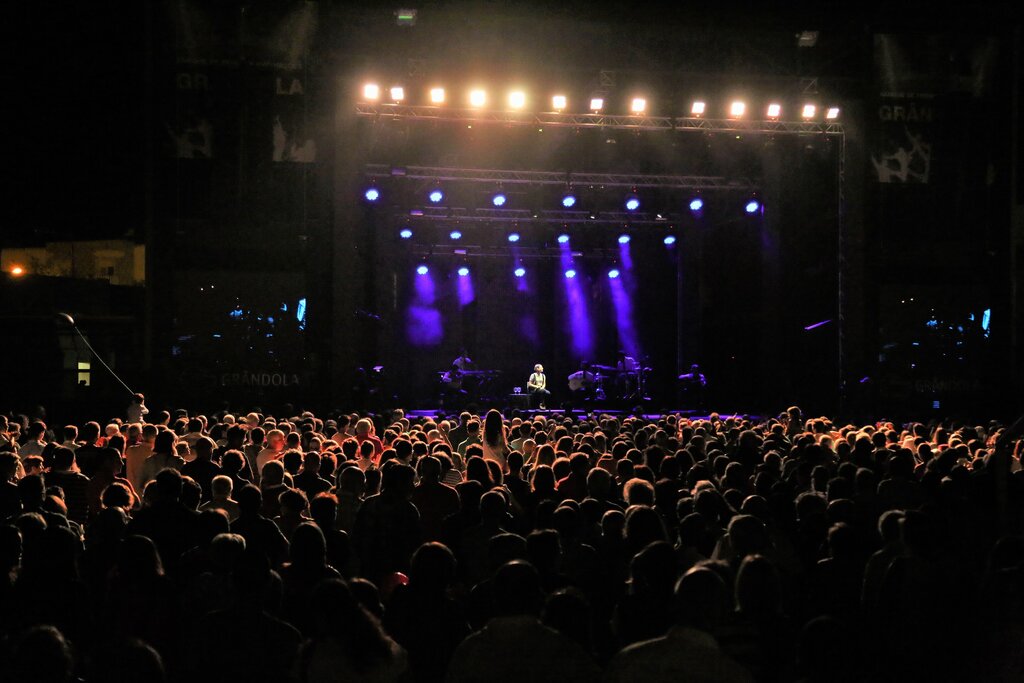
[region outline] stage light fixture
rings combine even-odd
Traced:
[[[450,239],[452,240],[456,240],[456,241],[462,238],[462,234],[461,231],[457,230],[452,230],[449,234]]]
[[[608,271],[607,275],[609,279],[615,279],[620,276],[620,272],[617,268],[613,268]]]
[[[700,116],[704,114],[706,106],[705,102],[701,101],[694,101],[691,108],[691,116]]]
[[[412,230],[408,228],[403,228],[399,234],[400,238],[404,239],[408,239],[412,238],[413,234]]]
[[[838,107],[829,107],[826,112],[826,120],[834,120],[838,118],[840,111]]]
[[[26,271],[23,266],[17,265],[13,265],[10,270],[11,275],[15,277],[20,277],[24,275]]]
[[[457,272],[460,277],[465,277],[469,275],[469,268],[465,266],[459,267]]]
[[[404,87],[399,86],[395,86],[390,89],[390,93],[391,99],[395,102],[400,102],[404,100],[405,96]]]
[[[730,106],[730,116],[735,118],[742,117],[745,112],[745,103],[741,101],[733,101]]]
[[[669,235],[664,238],[663,243],[667,246],[671,246],[675,244],[677,238],[673,235]]]
[[[646,99],[637,97],[639,98],[633,98],[631,102],[631,112],[634,114],[641,114],[645,112],[646,108]]]
[[[509,98],[508,100],[510,108],[515,109],[520,109],[524,108],[526,101],[525,93],[521,91],[514,91],[509,94]]]
[[[595,113],[600,111],[604,107],[604,102],[603,98],[595,97],[590,100],[590,110]]]
[[[567,97],[564,95],[555,95],[552,99],[552,106],[554,111],[561,111],[567,108]]]
[[[776,103],[770,103],[767,109],[767,114],[768,118],[778,118],[781,114],[781,105]]]
[[[561,202],[563,207],[567,208],[571,208],[576,205],[577,198],[572,192],[567,192],[563,197]]]
[[[369,83],[364,85],[363,94],[364,99],[369,100],[377,100],[380,96],[380,86],[374,83]]]
[[[445,101],[445,92],[444,88],[438,88],[432,88],[429,94],[430,100],[432,104],[443,104]]]
[[[564,277],[567,279],[572,279],[576,277],[577,273],[575,269],[570,268],[564,272]]]
[[[689,207],[691,211],[695,213],[701,211],[704,205],[702,198],[698,197],[692,199],[689,203]]]
[[[746,203],[745,208],[746,213],[750,214],[754,214],[759,210],[761,206],[758,200],[752,199]]]
[[[492,204],[496,207],[502,207],[506,204],[507,196],[503,192],[499,192],[492,196]]]
[[[626,234],[623,234],[618,237],[618,243],[622,245],[628,244],[631,240],[630,236]]]
[[[483,107],[486,103],[486,91],[479,89],[470,91],[469,96],[469,102],[472,107]]]
[[[815,115],[817,110],[815,104],[805,104],[802,110],[802,114],[803,118],[808,119],[813,118]]]
[[[507,238],[508,242],[515,243],[519,242],[521,237],[519,233],[513,232],[508,235]]]
[[[634,194],[630,194],[627,198],[625,202],[625,207],[628,211],[632,212],[638,210],[640,206],[640,199]]]
[[[364,198],[369,202],[376,202],[380,197],[380,191],[375,187],[371,187],[366,190],[364,194]]]
[[[513,270],[515,277],[520,278],[524,277],[526,273],[526,269],[522,266],[518,266],[514,271]]]
[[[422,276],[429,274],[429,267],[425,264],[420,264],[416,269],[417,274]]]
[[[437,204],[444,200],[444,193],[441,189],[437,188],[429,192],[428,198],[432,203]]]
[[[558,244],[566,244],[569,242],[570,238],[568,234],[563,233],[563,234],[558,235],[557,240]]]

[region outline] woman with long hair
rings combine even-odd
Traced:
[[[500,466],[503,473],[506,469],[506,459],[511,449],[508,445],[502,416],[499,411],[491,408],[485,416],[482,443],[484,460],[496,461]]]

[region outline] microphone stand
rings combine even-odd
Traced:
[[[71,315],[60,311],[57,315],[69,324],[79,336],[93,355],[110,374],[132,395],[136,393],[115,373],[92,346],[84,334],[80,331]]]

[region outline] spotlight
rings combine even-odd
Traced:
[[[380,191],[375,187],[370,187],[365,191],[364,195],[365,199],[369,202],[376,202],[380,197]]]
[[[603,98],[595,97],[590,100],[590,107],[591,111],[595,112],[599,112],[604,106],[604,102]]]
[[[631,240],[630,236],[626,234],[623,234],[618,237],[618,243],[622,245],[628,244]]]
[[[429,270],[428,266],[425,264],[420,264],[416,269],[417,274],[422,276],[428,274]]]
[[[691,212],[698,212],[702,210],[704,205],[702,198],[696,197],[690,201],[689,206]]]
[[[564,95],[555,95],[552,99],[552,106],[554,111],[561,111],[567,108],[567,97]]]
[[[379,99],[380,93],[380,87],[374,83],[369,83],[364,85],[363,94],[364,99],[369,100],[375,100]]]
[[[437,204],[441,202],[444,198],[444,194],[442,190],[438,188],[431,191],[428,196],[431,203]]]
[[[525,93],[521,91],[514,91],[509,94],[509,106],[513,109],[521,109],[525,106],[526,98]]]
[[[518,266],[514,271],[515,277],[520,278],[524,277],[526,273],[526,269],[522,266]]]
[[[813,104],[804,104],[802,111],[802,115],[804,119],[809,119],[814,117],[816,113],[816,106]]]
[[[507,238],[508,242],[513,243],[517,243],[520,239],[520,234],[515,232],[508,234]]]
[[[627,197],[625,204],[625,208],[629,211],[636,211],[640,206],[640,201],[638,197],[634,194]]]
[[[607,274],[608,278],[611,279],[615,279],[619,277],[620,276],[620,272],[618,269],[614,268],[610,270],[609,270]]]
[[[700,116],[704,114],[706,106],[705,102],[701,101],[694,101],[691,108],[691,116]]]
[[[839,115],[839,111],[840,111],[838,107],[829,107],[826,112],[826,120],[833,120],[837,119]]]
[[[575,195],[571,192],[567,192],[563,197],[561,202],[563,207],[567,208],[571,208],[575,205],[577,200]]]
[[[635,114],[641,114],[645,112],[646,106],[646,100],[643,98],[633,98],[631,104],[631,112]]]
[[[669,235],[664,238],[663,242],[667,246],[673,246],[676,242],[676,237],[673,235]]]
[[[450,239],[453,240],[458,240],[462,238],[462,234],[461,231],[457,230],[452,230],[449,234]]]
[[[413,234],[412,230],[408,228],[403,228],[399,234],[400,238],[404,239],[408,239],[412,238]]]
[[[471,106],[476,107],[483,107],[486,103],[486,91],[478,89],[476,90],[472,90],[469,94],[469,101]]]
[[[24,275],[26,271],[23,266],[19,265],[13,265],[10,270],[11,275],[15,277],[20,277]]]
[[[781,104],[773,103],[768,106],[767,110],[767,114],[768,118],[778,118],[781,113]]]
[[[495,194],[492,198],[492,204],[496,207],[500,207],[504,206],[507,200],[507,197],[504,193],[500,192]]]
[[[432,104],[443,104],[445,101],[445,90],[442,88],[432,88],[429,94],[430,100]]]
[[[394,86],[390,90],[391,99],[396,102],[402,102],[405,98],[404,88],[400,86]]]
[[[755,213],[759,210],[761,206],[759,202],[755,199],[751,199],[746,203],[745,208],[746,213],[751,214]]]
[[[564,272],[564,277],[567,279],[572,279],[576,277],[576,270],[570,268]]]
[[[569,242],[570,238],[568,234],[562,234],[558,235],[557,240],[558,244],[566,244]]]
[[[465,266],[461,266],[463,267],[458,268],[457,272],[460,277],[465,277],[469,275],[469,268]]]
[[[745,112],[745,103],[741,101],[734,101],[730,106],[730,116],[737,118],[743,116]]]

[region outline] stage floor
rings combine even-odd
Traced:
[[[638,414],[634,411],[615,409],[594,408],[582,409],[526,409],[510,408],[503,411],[505,417],[542,415],[554,418],[569,416],[576,418],[581,418],[591,414],[623,417]],[[680,415],[691,419],[708,419],[708,412],[695,409],[679,408],[669,409],[659,412],[651,412],[649,408],[642,411],[642,418],[650,420],[655,420],[665,415],[670,414]],[[409,418],[419,418],[457,415],[462,410],[439,408],[424,408],[404,411]],[[758,416],[745,413],[719,413],[720,418],[735,417],[745,417],[758,420]],[[488,408],[484,407],[479,410],[469,409],[473,413],[482,415]]]

